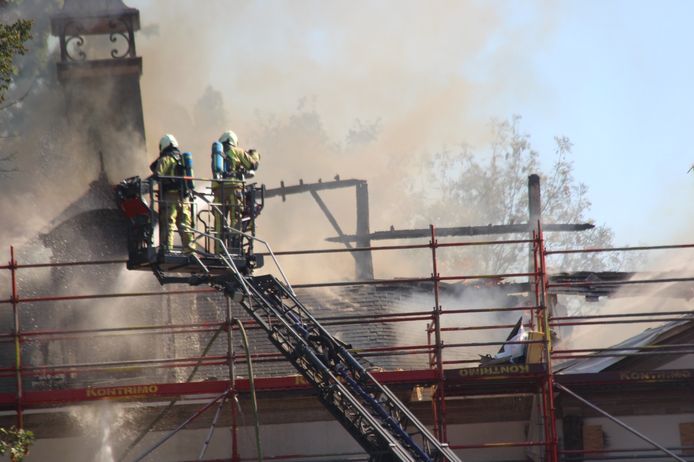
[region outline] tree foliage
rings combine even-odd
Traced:
[[[19,19],[11,24],[4,24],[0,23],[0,104],[4,101],[6,92],[12,80],[13,75],[16,74],[17,70],[13,62],[15,55],[24,55],[27,51],[25,44],[31,37],[31,28],[32,22],[29,20]]]
[[[538,152],[532,147],[529,135],[520,131],[520,117],[516,116],[509,120],[493,121],[491,125],[492,131],[489,146],[476,150],[466,144],[455,150],[446,150],[435,155],[429,165],[427,178],[439,178],[435,182],[427,184],[425,190],[420,186],[411,191],[418,200],[426,203],[418,207],[417,226],[430,222],[445,226],[519,224],[528,222],[528,176],[534,173],[541,177],[543,223],[562,224],[590,223],[589,213],[591,205],[586,185],[576,180],[571,159],[572,143],[567,137],[555,136],[553,163],[549,169],[542,169]],[[528,263],[528,245],[499,245],[482,247],[459,253],[452,257],[485,274],[498,274],[513,271],[526,271]],[[596,226],[590,230],[577,232],[545,233],[548,248],[610,247],[613,243],[613,233],[607,226]],[[569,254],[551,262],[553,267],[568,270],[616,270],[624,266],[624,259],[619,256],[598,254],[582,254],[578,256]],[[485,236],[484,240],[525,238],[518,236]]]
[[[46,137],[46,130],[38,128],[39,121],[50,129],[56,125],[54,120],[45,122],[48,104],[55,98],[57,83],[53,54],[57,52],[48,46],[50,33],[50,16],[57,13],[62,5],[62,0],[0,0],[0,28],[2,36],[0,43],[0,59],[2,63],[2,71],[0,75],[0,133],[0,176],[8,172],[16,173],[21,167],[21,161],[16,154],[26,148],[26,143],[41,143]]]
[[[33,432],[22,429],[18,429],[14,426],[9,429],[0,428],[0,455],[9,454],[11,462],[21,462],[28,453],[29,452],[29,448],[35,439]]]

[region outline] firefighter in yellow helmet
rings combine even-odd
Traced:
[[[171,252],[174,245],[174,230],[177,228],[181,238],[184,253],[191,253],[195,247],[193,233],[190,229],[192,225],[191,200],[192,190],[192,182],[176,178],[160,178],[160,205],[159,209],[160,223],[160,245],[164,252]],[[159,141],[159,158],[150,167],[156,178],[171,176],[182,177],[186,175],[186,169],[183,154],[179,151],[178,142],[172,134],[166,134]]]
[[[226,209],[226,218],[231,229],[241,230],[241,216],[243,209],[244,180],[253,177],[259,165],[260,155],[257,151],[253,149],[246,151],[238,146],[238,137],[232,130],[226,130],[212,146],[212,172],[215,179],[227,181],[221,182],[213,182],[214,201],[222,210]],[[215,232],[217,236],[221,236],[223,218],[216,209],[214,214],[215,222]],[[218,243],[215,247],[217,252],[222,251]]]

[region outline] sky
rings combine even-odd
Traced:
[[[523,114],[526,128],[540,148],[554,132],[568,135],[573,142],[576,176],[589,187],[594,220],[608,225],[614,230],[618,244],[661,243],[667,239],[680,239],[687,243],[687,231],[691,229],[689,199],[694,191],[694,175],[686,173],[694,159],[687,135],[694,123],[692,78],[694,74],[694,61],[685,48],[692,42],[694,31],[687,25],[694,6],[691,2],[579,1],[561,3],[556,27],[546,46],[532,52],[529,56],[546,92],[542,98],[517,107],[510,97],[505,106]]]
[[[247,143],[264,144],[254,137],[254,124],[290,117],[306,105],[316,110],[329,137],[344,144],[345,133],[362,123],[378,125],[378,141],[364,148],[364,156],[348,156],[316,167],[315,179],[331,177],[334,171],[362,173],[373,184],[387,179],[393,172],[369,177],[368,169],[355,170],[355,164],[390,167],[409,151],[435,151],[464,143],[484,143],[489,120],[521,115],[521,130],[528,133],[545,166],[552,164],[554,136],[567,135],[573,143],[575,178],[588,186],[592,209],[587,215],[597,223],[613,228],[616,245],[659,244],[690,241],[689,198],[694,195],[694,174],[686,174],[694,160],[687,134],[694,121],[692,108],[694,59],[689,51],[694,35],[689,19],[693,17],[694,3],[685,1],[442,1],[222,1],[131,0],[125,3],[141,10],[142,32],[137,43],[145,64],[143,83],[145,113],[152,113],[165,98],[174,99],[180,107],[193,107],[208,85],[222,94],[229,122]],[[266,173],[268,187],[282,179],[294,184],[299,178],[275,152],[268,155],[284,168]],[[151,119],[146,122],[149,144],[176,121]],[[176,69],[174,76],[162,80],[161,68]]]

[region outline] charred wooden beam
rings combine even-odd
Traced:
[[[343,236],[345,235],[334,216],[320,196],[317,191],[311,189],[310,193],[332,226],[334,230],[338,233],[338,236]],[[348,242],[345,242],[345,246],[351,249],[352,245]]]
[[[366,182],[356,185],[356,231],[357,247],[367,248],[371,247],[369,216],[369,205],[368,186]],[[371,251],[367,252],[359,252],[354,254],[357,261],[357,279],[374,279],[374,274],[372,256]]]
[[[343,180],[337,175],[333,181],[324,182],[320,180],[316,183],[303,184],[303,180],[299,180],[299,185],[285,186],[284,181],[280,181],[280,187],[276,188],[266,189],[265,198],[277,197],[281,197],[284,202],[287,195],[316,191],[354,187],[364,184],[366,184],[366,180],[352,179]]]
[[[286,202],[286,195],[305,193],[310,193],[321,209],[339,236],[339,242],[345,244],[347,248],[351,248],[351,242],[356,241],[357,247],[366,248],[371,247],[369,221],[369,201],[367,180],[354,179],[342,180],[337,174],[332,181],[324,182],[319,179],[317,183],[306,184],[300,179],[298,185],[285,186],[284,181],[280,181],[280,187],[265,190],[265,198],[280,197]],[[317,191],[355,187],[356,193],[356,233],[353,240],[346,239],[337,221],[323,200],[318,195]],[[371,251],[353,253],[356,265],[356,277],[360,280],[374,279],[373,261]]]

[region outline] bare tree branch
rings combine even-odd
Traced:
[[[0,110],[4,110],[22,102],[29,94],[34,86],[34,85],[36,81],[36,77],[33,77],[28,87],[24,93],[21,96],[10,102],[1,106],[0,105]]]
[[[424,190],[410,190],[416,200],[420,200],[418,216],[412,217],[419,223],[439,223],[443,226],[523,223],[528,220],[527,178],[532,173],[540,174],[543,183],[542,206],[543,222],[548,223],[580,223],[589,221],[590,204],[587,187],[575,179],[571,154],[572,144],[567,137],[555,137],[554,163],[543,171],[539,162],[539,153],[532,148],[529,135],[521,131],[519,118],[515,116],[508,120],[492,122],[490,143],[475,153],[444,151],[436,155],[428,176],[439,179],[434,184],[436,196]],[[486,274],[521,271],[528,267],[527,247],[505,245],[466,250],[465,262],[459,255],[450,255],[449,263],[463,263],[468,271],[479,271]],[[553,233],[546,236],[548,245],[565,248],[584,247],[612,247],[613,235],[605,226],[580,233]],[[624,266],[625,260],[614,260],[611,256],[573,255],[560,261],[570,270],[589,265],[592,270],[610,269],[617,270]],[[454,169],[455,175],[437,174]],[[430,182],[425,188],[433,187]]]

